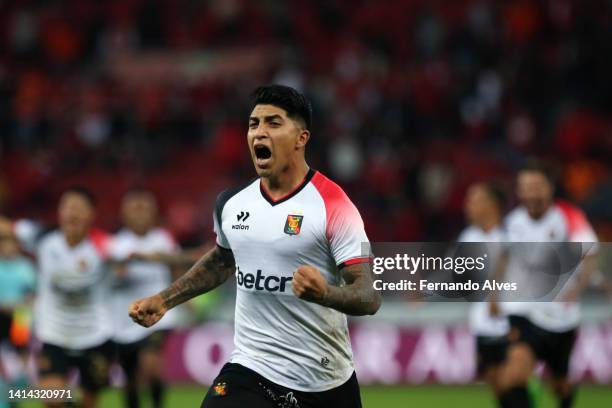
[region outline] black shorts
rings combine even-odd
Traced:
[[[66,349],[52,344],[44,343],[38,361],[40,376],[57,375],[66,376],[71,369],[75,368],[79,370],[81,387],[85,390],[94,393],[98,391],[108,384],[108,380],[109,364],[112,357],[112,346],[109,341],[103,344],[89,349],[79,350]]]
[[[476,336],[477,366],[478,374],[482,375],[488,368],[497,366],[506,360],[506,355],[509,344],[509,340],[504,336],[496,336],[492,337],[486,336]]]
[[[568,373],[570,356],[577,336],[577,330],[573,329],[565,332],[552,332],[544,329],[534,324],[528,319],[522,316],[509,316],[510,323],[513,337],[516,337],[516,341],[527,343],[533,351],[537,359],[544,361],[554,377],[559,378],[566,377]]]
[[[339,408],[361,408],[361,403],[359,387],[355,372],[347,382],[336,388],[321,392],[303,392],[290,389],[271,382],[255,372],[239,364],[226,363],[208,391],[200,407],[207,408]]]
[[[160,330],[153,333],[147,337],[139,341],[131,343],[113,343],[113,347],[115,351],[115,356],[117,361],[123,369],[128,379],[135,379],[138,370],[140,354],[147,349],[156,352],[161,352],[162,347],[167,336],[167,331]]]

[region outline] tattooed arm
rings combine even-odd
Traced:
[[[316,268],[306,265],[299,267],[294,274],[292,285],[294,294],[302,299],[335,309],[348,315],[371,315],[376,313],[381,306],[381,294],[373,288],[373,282],[369,264],[364,263],[347,266],[340,271],[345,282],[345,286],[338,286],[330,285]]]
[[[159,321],[168,310],[192,298],[210,291],[224,283],[235,270],[235,261],[231,250],[217,246],[208,252],[183,275],[164,290],[153,296],[139,300],[131,304],[129,308],[129,315],[135,322],[145,327],[149,327]]]
[[[134,253],[130,255],[130,260],[134,261],[155,262],[163,263],[170,267],[188,267],[192,265],[200,259],[203,253],[207,252],[208,245],[196,248],[183,250],[177,252],[165,252],[143,253]]]

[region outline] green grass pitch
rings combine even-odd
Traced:
[[[421,407],[434,408],[439,407],[468,408],[479,408],[496,407],[489,390],[484,385],[462,386],[422,385],[424,386],[390,387],[362,387],[362,399],[364,408],[392,408]],[[612,387],[594,386],[582,386],[579,390],[575,408],[612,408]],[[198,407],[208,387],[186,386],[173,386],[168,391],[166,402],[166,407]],[[99,406],[101,408],[119,408],[123,406],[120,392],[114,388],[103,393]],[[556,408],[556,405],[549,392],[544,392],[541,408]],[[19,407],[28,408],[42,407],[40,403],[29,402],[23,403]],[[143,407],[150,407],[149,401],[145,398]]]

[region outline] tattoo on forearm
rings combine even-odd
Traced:
[[[166,307],[169,309],[192,298],[205,293],[217,287],[226,281],[235,270],[235,262],[232,251],[218,246],[208,252],[187,271],[184,275],[179,278],[170,286],[159,294],[163,299]]]
[[[346,284],[343,286],[329,286],[327,294],[323,300],[323,305],[332,308],[349,315],[359,315],[374,314],[379,309],[381,302],[381,298],[380,293],[373,288],[373,282],[369,264],[356,264],[344,268],[340,271]]]

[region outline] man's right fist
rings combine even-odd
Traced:
[[[167,311],[167,309],[162,298],[159,294],[133,302],[129,307],[129,315],[133,321],[145,327],[150,327],[159,321]]]

